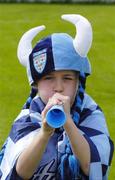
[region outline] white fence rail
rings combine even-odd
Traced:
[[[84,2],[91,3],[114,3],[115,1],[115,0],[0,0],[0,2],[18,2],[18,3],[22,2],[26,2],[33,3],[31,2],[36,2],[40,3],[38,2],[43,3],[54,3],[58,2],[63,3],[84,3],[82,2],[86,3]]]

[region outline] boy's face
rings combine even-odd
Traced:
[[[55,71],[41,78],[38,83],[38,87],[39,95],[46,105],[50,97],[52,97],[55,93],[59,93],[63,95],[68,96],[70,97],[71,107],[74,102],[76,94],[78,89],[79,81],[79,74],[73,71],[62,70],[64,71]]]

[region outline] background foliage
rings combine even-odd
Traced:
[[[92,47],[89,53],[89,58],[92,65],[92,76],[89,77],[87,81],[87,91],[96,101],[101,107],[104,110],[107,121],[108,126],[111,136],[114,141],[115,137],[115,96],[115,55],[114,51],[115,45],[115,6],[109,5],[81,5],[75,4],[71,5],[65,4],[24,4],[0,4],[0,146],[2,145],[9,132],[12,123],[15,118],[20,111],[29,94],[30,88],[26,76],[26,72],[25,68],[21,66],[18,62],[16,53],[19,40],[24,32],[32,27],[44,24],[47,27],[45,31],[41,32],[34,40],[32,44],[40,38],[49,34],[53,32],[66,32],[74,37],[75,33],[75,29],[73,25],[61,20],[60,17],[62,14],[69,13],[75,13],[80,14],[84,16],[89,19],[92,25],[93,29],[93,42]],[[109,179],[111,180],[115,179],[115,160],[114,158],[112,165]]]

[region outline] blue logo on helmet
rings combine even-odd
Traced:
[[[33,60],[34,66],[35,68],[38,73],[42,73],[45,67],[47,58],[47,54],[46,53],[47,49],[44,49],[35,53],[33,53]]]

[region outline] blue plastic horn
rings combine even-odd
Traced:
[[[64,111],[63,106],[59,105],[55,105],[52,107],[51,108],[46,114],[46,120],[49,126],[53,127],[54,128],[58,128],[64,125],[66,121],[66,115]]]

